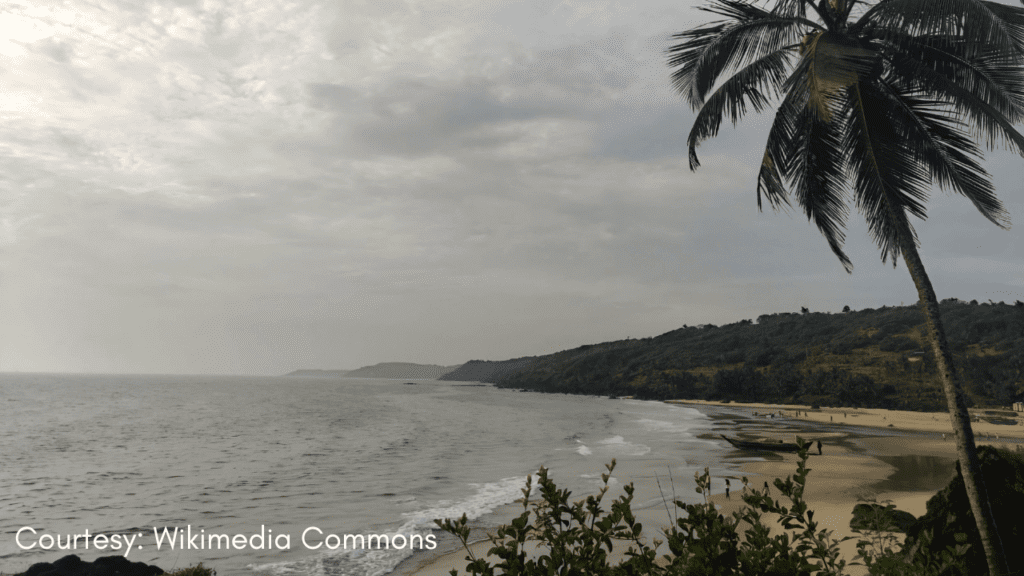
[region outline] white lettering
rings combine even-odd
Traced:
[[[175,550],[175,540],[177,537],[178,529],[175,527],[173,533],[169,533],[168,529],[165,526],[162,533],[157,531],[156,527],[153,527],[154,535],[156,540],[157,550],[160,550],[164,542],[164,538],[167,538],[167,544],[171,550]]]
[[[249,547],[255,550],[265,549],[265,526],[261,524],[261,530],[259,534],[252,535],[249,539]],[[257,539],[259,539],[259,545],[255,544]]]
[[[320,548],[321,544],[317,544],[316,546],[312,546],[306,542],[306,534],[311,531],[315,531],[322,536],[323,533],[320,529],[314,526],[310,526],[304,530],[301,537],[303,545],[308,549],[314,550]]]
[[[32,528],[26,526],[19,529],[16,534],[16,542],[19,547],[24,550],[28,550],[33,548],[38,544],[34,543],[29,546],[22,545],[20,538],[23,531],[30,531],[33,535],[37,532]]]
[[[348,549],[348,545],[350,538],[353,543],[352,548],[356,548],[356,541],[358,538],[359,544],[359,548],[364,550],[365,546],[365,539],[363,535],[356,535],[346,534],[344,537],[344,548]]]
[[[124,555],[125,559],[132,549],[132,545],[138,534],[130,534],[130,539],[128,535],[122,535],[122,537],[125,541],[126,545],[126,549]]]

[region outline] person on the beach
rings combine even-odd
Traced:
[[[770,493],[770,489],[769,485],[767,481],[765,481],[764,484],[764,486],[766,494],[768,494]]]
[[[821,454],[822,456],[822,443],[819,439],[817,442],[817,448],[820,456]]]
[[[730,484],[730,480],[727,478],[725,482],[726,484],[726,491],[725,489],[726,498],[729,499],[730,497],[730,489],[731,485]]]

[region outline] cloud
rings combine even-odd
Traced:
[[[391,360],[452,364],[473,358],[504,359],[614,338],[652,336],[687,323],[722,323],[780,310],[875,305],[915,297],[905,271],[880,266],[858,215],[851,215],[850,252],[858,267],[853,277],[844,274],[818,233],[800,214],[757,214],[753,194],[769,116],[751,118],[700,146],[702,168],[689,171],[684,142],[694,115],[671,89],[664,54],[670,33],[694,25],[694,12],[676,2],[372,2],[368,3],[101,1],[6,6],[0,13],[0,29],[13,33],[0,48],[8,82],[0,99],[0,247],[4,286],[0,294],[0,370],[278,373],[301,367],[351,367]],[[1017,231],[1002,232],[962,215],[973,210],[958,198],[938,198],[921,231],[926,261],[944,292],[983,299],[985,290],[1008,290],[1007,265],[1019,262]],[[1011,213],[1019,212],[1012,169],[1020,159],[997,156],[994,171]],[[972,270],[989,280],[963,284],[957,270]]]

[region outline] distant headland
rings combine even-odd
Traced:
[[[429,364],[420,364],[400,362],[386,362],[351,370],[336,370],[302,369],[291,372],[285,376],[336,378],[371,378],[394,379],[436,379],[462,366],[463,365],[444,366]]]

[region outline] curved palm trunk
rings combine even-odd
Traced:
[[[960,381],[956,372],[941,321],[939,307],[937,299],[914,242],[905,235],[901,239],[901,251],[919,293],[919,303],[925,316],[927,328],[949,409],[961,471],[971,508],[988,562],[990,576],[1002,576],[1010,573],[1000,536],[996,527],[981,471],[969,415]]]

